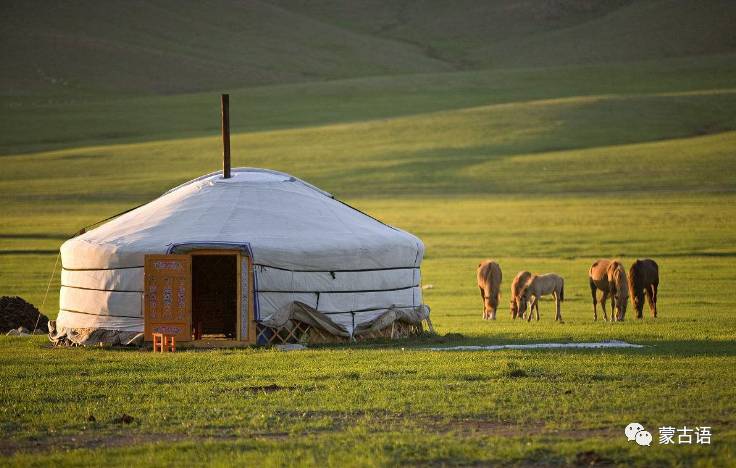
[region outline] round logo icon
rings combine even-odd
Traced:
[[[644,428],[641,424],[637,423],[631,423],[626,426],[625,431],[626,436],[628,441],[634,441],[637,433],[644,430]]]
[[[635,438],[637,444],[641,446],[650,446],[650,445],[652,441],[652,437],[651,433],[645,430],[640,430],[642,431],[637,432]]]

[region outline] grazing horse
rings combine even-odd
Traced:
[[[524,287],[531,276],[531,273],[527,271],[520,271],[514,279],[511,285],[511,294],[510,307],[512,319],[520,318],[523,319],[523,314],[519,312],[519,307],[520,295]]]
[[[623,320],[626,310],[626,306],[628,299],[628,289],[627,285],[626,274],[622,264],[617,260],[600,259],[593,263],[589,270],[589,283],[593,302],[594,314],[594,320],[597,320],[597,290],[602,290],[602,296],[600,302],[603,310],[604,320],[608,322],[608,316],[606,310],[606,302],[609,296],[611,297],[611,321]]]
[[[657,293],[659,281],[658,266],[656,262],[650,259],[645,259],[641,260],[637,259],[631,267],[629,271],[629,287],[632,298],[632,302],[636,310],[638,319],[642,319],[644,296],[646,294],[651,312],[655,319],[657,316]]]
[[[496,320],[496,311],[499,303],[500,293],[500,287],[502,279],[502,274],[501,269],[497,262],[489,259],[479,263],[477,270],[477,281],[484,307],[483,320],[491,319]]]
[[[612,321],[623,321],[625,316],[629,297],[629,290],[626,272],[622,263],[614,259],[610,264],[607,270],[609,293],[611,296],[611,317]],[[616,313],[614,316],[614,309]]]
[[[519,310],[523,316],[528,304],[530,304],[529,309],[528,321],[532,320],[533,311],[536,307],[536,316],[537,322],[540,318],[539,311],[539,301],[542,296],[552,294],[556,302],[556,315],[555,320],[562,322],[560,303],[564,301],[564,279],[558,275],[552,273],[541,275],[532,275],[525,285],[520,295]]]

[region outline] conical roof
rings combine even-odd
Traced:
[[[65,269],[112,269],[142,267],[145,253],[169,253],[176,245],[247,245],[256,263],[289,270],[363,270],[417,267],[422,259],[424,247],[417,237],[382,223],[335,199],[332,195],[288,174],[257,168],[235,168],[230,179],[223,179],[221,172],[214,172],[178,186],[153,201],[64,243],[62,247],[62,261]]]

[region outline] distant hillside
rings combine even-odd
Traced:
[[[427,54],[465,68],[497,68],[621,62],[736,52],[736,2],[729,0],[595,0],[456,0],[398,0],[391,2],[383,0],[348,1],[338,0],[311,0],[307,2],[276,0],[281,6],[351,30],[420,45]]]
[[[420,47],[355,32],[290,12],[275,5],[257,1],[229,1],[201,2],[194,0],[159,0],[132,2],[85,0],[70,2],[4,0],[0,5],[0,56],[4,65],[0,74],[0,86],[4,95],[22,94],[45,91],[68,93],[76,90],[105,92],[114,91],[172,93],[219,88],[384,74],[398,74],[450,70],[450,66],[426,55]]]
[[[514,1],[448,0],[262,0],[197,2],[193,0],[159,0],[123,2],[109,0],[62,2],[31,0],[4,0],[0,5],[0,55],[3,65],[0,75],[0,94],[6,96],[49,94],[170,93],[356,77],[496,68],[549,66],[619,62],[732,53],[736,51],[736,2],[728,0],[518,0]]]

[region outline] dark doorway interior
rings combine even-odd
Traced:
[[[232,254],[218,255],[196,255],[192,255],[192,324],[197,338],[204,336],[211,338],[236,338],[237,316],[237,256]]]

